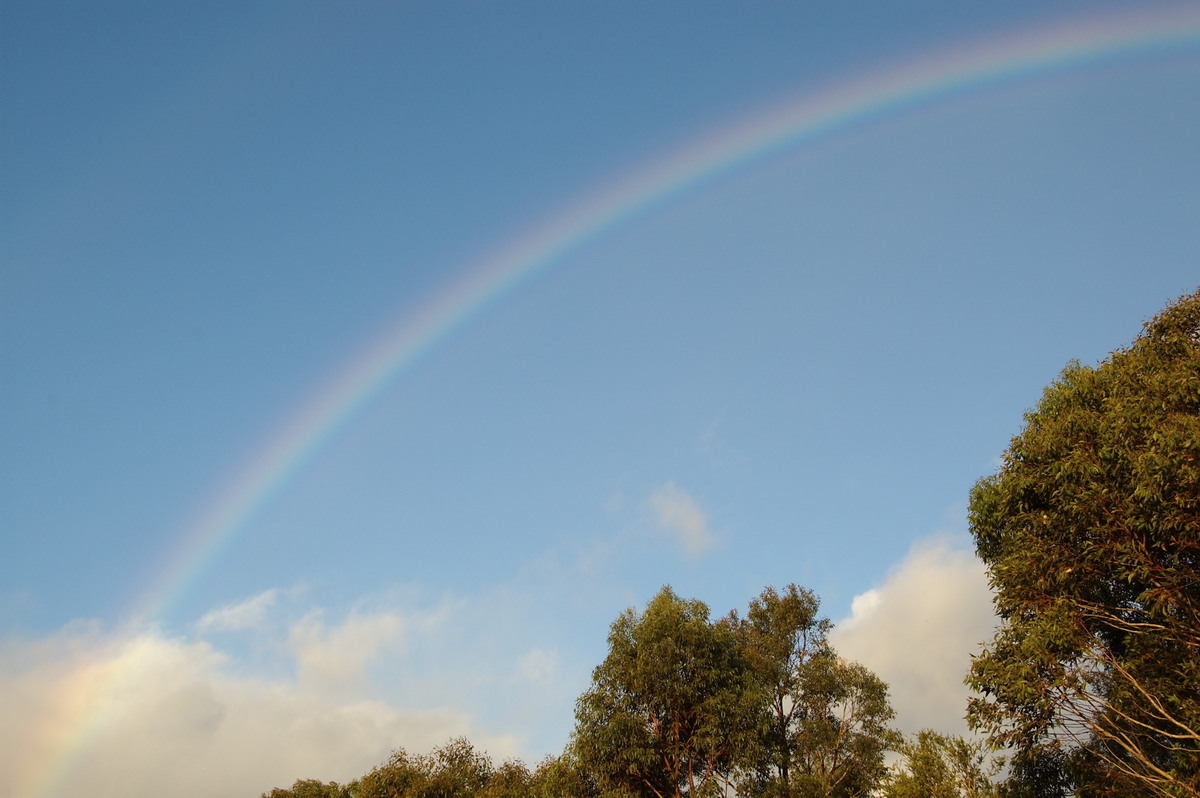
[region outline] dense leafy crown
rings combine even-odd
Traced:
[[[1027,773],[1045,791],[1079,789],[1090,795],[1200,795],[1200,517],[1200,293],[1183,297],[1149,322],[1134,343],[1093,367],[1071,363],[1027,416],[1024,431],[1012,440],[1000,471],[976,484],[971,497],[970,523],[980,557],[987,563],[1003,625],[989,649],[975,660],[969,681],[984,696],[971,704],[970,719],[997,742],[1017,749],[1016,774]]]
[[[614,795],[693,796],[716,794],[735,768],[735,754],[746,744],[757,724],[756,690],[748,667],[728,628],[710,623],[708,609],[702,601],[681,599],[666,587],[639,613],[629,609],[614,622],[609,636],[610,654],[594,672],[593,685],[578,701],[574,749],[580,761],[597,776],[606,792]]]

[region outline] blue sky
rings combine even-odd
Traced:
[[[1144,320],[1196,283],[1200,232],[1200,43],[1194,38],[931,99],[774,153],[606,230],[478,311],[388,381],[171,592],[160,613],[138,617],[191,527],[297,412],[394,325],[414,316],[482,260],[610,184],[759,114],[929,58],[1043,30],[1077,30],[1113,18],[1135,25],[1159,11],[1198,9],[1196,3],[496,3],[0,4],[0,202],[0,376],[0,695],[17,708],[0,725],[0,771],[17,772],[17,795],[67,795],[76,784],[120,783],[122,796],[176,791],[185,771],[197,793],[256,793],[304,777],[349,780],[400,746],[419,751],[463,733],[498,755],[536,759],[561,749],[611,619],[668,583],[725,614],[769,586],[797,582],[818,592],[843,649],[892,681],[901,727],[961,729],[961,675],[972,647],[988,635],[987,588],[965,532],[969,486],[989,471],[1028,409],[1069,358],[1092,362],[1131,340]]]

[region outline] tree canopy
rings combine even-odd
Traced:
[[[563,755],[546,759],[533,772],[517,761],[498,766],[464,739],[456,739],[424,756],[397,749],[388,761],[346,785],[301,779],[289,789],[275,789],[262,798],[617,798],[700,798],[732,794],[748,798],[856,798],[873,794],[886,779],[885,753],[901,744],[900,736],[887,726],[892,717],[887,686],[865,666],[840,659],[828,642],[829,621],[818,616],[819,601],[812,592],[791,584],[781,592],[769,587],[751,603],[744,619],[734,612],[714,622],[704,601],[681,598],[666,586],[640,611],[628,608],[610,626],[608,655],[593,673],[591,687],[577,700],[575,732]]]
[[[602,789],[613,794],[679,798],[715,794],[734,772],[739,752],[745,748],[761,722],[760,704],[753,676],[728,627],[711,623],[707,606],[701,601],[680,599],[670,588],[663,588],[640,614],[628,609],[611,626],[608,656],[593,674],[593,686],[578,700],[573,748],[582,766],[596,774]]]
[[[758,683],[765,716],[757,737],[744,749],[738,783],[740,794],[759,796],[856,796],[869,794],[885,772],[884,756],[900,739],[887,725],[893,716],[886,684],[864,666],[840,659],[827,640],[833,624],[818,615],[819,601],[811,591],[790,584],[782,594],[770,586],[751,602],[744,620],[734,611],[725,621],[732,629]]]
[[[1007,450],[999,472],[978,482],[970,495],[970,525],[979,555],[987,565],[1002,626],[988,648],[974,660],[968,681],[981,695],[970,704],[969,720],[994,742],[1014,749],[1013,782],[1045,795],[1077,790],[1093,796],[1200,796],[1200,293],[1181,298],[1149,322],[1134,342],[1094,367],[1070,364],[1044,394]]]
[[[1002,767],[1002,761],[990,757],[986,746],[981,741],[969,741],[960,737],[942,734],[930,729],[924,729],[897,747],[902,759],[884,783],[882,798],[997,798],[999,790],[993,779]]]

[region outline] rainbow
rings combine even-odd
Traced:
[[[151,629],[212,565],[253,516],[345,425],[409,368],[484,309],[604,235],[727,176],[819,139],[925,106],[1021,81],[1056,74],[1123,57],[1200,46],[1200,8],[1193,6],[1130,17],[1082,19],[949,52],[879,71],[792,100],[698,139],[592,193],[568,209],[543,221],[461,271],[461,275],[417,312],[399,319],[308,401],[232,477],[210,505],[180,537],[179,544],[131,612],[124,628],[130,638]],[[91,687],[92,699],[78,702],[75,722],[36,781],[32,795],[50,797],[60,791],[90,739],[103,725],[105,699],[124,679],[119,672]]]

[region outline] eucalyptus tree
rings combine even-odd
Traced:
[[[819,616],[819,600],[812,591],[791,584],[781,594],[773,587],[766,588],[760,596],[751,601],[744,619],[734,611],[724,620],[733,631],[744,656],[760,682],[767,703],[766,720],[757,743],[743,758],[745,788],[759,792],[769,783],[790,784],[794,755],[799,746],[798,714],[803,706],[796,700],[804,670],[813,659],[831,654],[827,636],[832,624]]]
[[[593,673],[592,686],[578,699],[571,754],[602,794],[615,797],[694,798],[720,794],[726,790],[741,753],[751,745],[761,726],[762,703],[755,679],[728,625],[711,623],[708,608],[702,601],[682,599],[666,586],[639,613],[630,608],[613,622],[608,638],[609,654]]]
[[[723,622],[731,628],[759,684],[766,718],[759,726],[759,734],[742,753],[739,791],[751,796],[802,796],[847,798],[871,794],[886,774],[885,755],[900,739],[888,725],[893,716],[886,684],[865,666],[840,659],[827,641],[832,624],[818,615],[819,601],[812,591],[791,584],[781,593],[770,586],[751,602],[744,619],[734,612]]]
[[[976,483],[970,500],[970,525],[978,553],[988,568],[1002,625],[987,649],[974,660],[967,682],[981,694],[969,707],[969,720],[995,744],[1014,749],[1012,789],[1035,783],[1042,794],[1200,796],[1200,290],[1181,298],[1148,322],[1134,342],[1093,367],[1071,363],[1047,389],[1006,452],[999,472]]]

